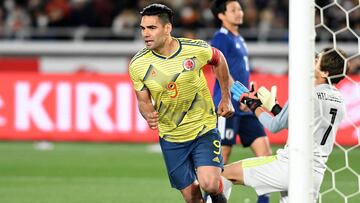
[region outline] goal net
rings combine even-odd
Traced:
[[[340,128],[351,126],[350,129],[346,135],[338,133],[333,152],[327,163],[327,168],[321,188],[318,202],[322,203],[333,202],[340,202],[351,203],[360,202],[360,171],[359,160],[360,156],[359,143],[359,128],[360,108],[356,108],[356,103],[360,103],[360,95],[359,80],[352,77],[355,68],[360,65],[360,40],[359,36],[360,32],[360,6],[358,0],[315,0],[315,28],[317,36],[316,41],[316,51],[318,52],[325,46],[331,46],[335,49],[340,49],[346,52],[347,58],[344,57],[345,63],[348,64],[348,70],[349,74],[345,75],[346,72],[345,67],[343,73],[335,77],[345,76],[345,79],[338,86],[343,95],[346,106],[346,114]],[[353,142],[349,143],[341,143],[341,137],[345,136],[352,137]]]
[[[345,116],[339,128],[348,130],[337,132],[334,148],[327,162],[327,167],[320,190],[318,202],[323,203],[341,202],[350,203],[360,202],[360,152],[359,147],[360,127],[360,84],[359,75],[353,74],[360,70],[360,0],[308,0],[302,1],[290,0],[290,61],[289,77],[290,85],[289,94],[290,112],[289,116],[290,168],[290,183],[289,194],[290,202],[310,202],[313,197],[308,186],[313,184],[314,180],[311,174],[312,161],[312,137],[307,135],[305,140],[298,137],[313,130],[315,125],[313,113],[313,98],[309,98],[310,93],[315,89],[311,83],[314,78],[313,67],[315,53],[319,53],[324,47],[330,47],[334,50],[344,50],[347,55],[342,58],[348,66],[348,71],[345,65],[342,73],[328,78],[329,83],[332,78],[345,77],[337,86],[343,96],[346,107]],[[293,147],[291,143],[296,143],[298,147]],[[315,115],[325,119],[324,115]],[[291,106],[295,106],[291,111]]]

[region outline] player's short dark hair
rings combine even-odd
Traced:
[[[327,47],[329,48],[324,48],[321,52],[322,54],[320,66],[320,70],[323,71],[328,72],[331,84],[336,84],[339,82],[344,78],[348,71],[348,65],[345,59],[347,58],[347,57],[346,53],[342,50],[337,48],[333,48]]]
[[[158,16],[162,22],[164,24],[168,23],[172,24],[173,22],[173,16],[174,14],[172,10],[167,6],[163,4],[160,4],[156,3],[147,6],[140,12],[141,16]]]
[[[240,1],[238,0],[214,0],[211,5],[211,10],[215,18],[219,20],[218,18],[218,14],[221,13],[225,13],[227,4],[231,2],[235,1],[239,2],[240,5]]]

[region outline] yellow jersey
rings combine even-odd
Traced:
[[[179,48],[173,55],[166,57],[146,48],[139,51],[130,62],[129,73],[136,91],[150,90],[149,91],[154,102],[154,106],[159,115],[159,136],[170,142],[184,142],[194,140],[197,136],[201,136],[210,130],[215,128],[217,119],[213,101],[204,75],[202,69],[212,58],[212,50],[210,45],[202,40],[195,40],[184,38],[176,38],[180,44]]]

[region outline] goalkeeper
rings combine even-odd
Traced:
[[[343,51],[326,48],[321,52],[316,60],[315,71],[315,91],[314,100],[315,114],[314,145],[313,154],[314,164],[313,168],[314,182],[313,190],[315,199],[314,202],[316,202],[326,167],[327,160],[332,150],[335,139],[336,133],[340,123],[344,116],[345,108],[344,101],[340,92],[336,89],[335,85],[345,77],[343,73],[344,67],[346,67],[344,60],[346,56]],[[282,149],[278,149],[276,156],[257,157],[243,160],[225,166],[223,177],[226,178],[224,192],[228,198],[230,194],[232,184],[240,184],[253,187],[258,195],[274,192],[280,192],[281,196],[280,202],[288,202],[288,197],[289,149],[287,145]],[[251,92],[243,93],[243,88],[237,81],[232,88],[233,97],[249,108],[259,119],[262,124],[271,131],[275,132],[288,127],[288,104],[287,102],[282,109],[276,102],[276,87],[272,87],[270,91],[263,87]],[[274,117],[270,115],[267,111],[273,112]]]

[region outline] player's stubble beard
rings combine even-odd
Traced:
[[[158,40],[153,40],[153,44],[152,47],[148,48],[151,50],[157,52],[155,53],[160,53],[163,48],[165,47],[167,36],[162,36],[157,39]]]

